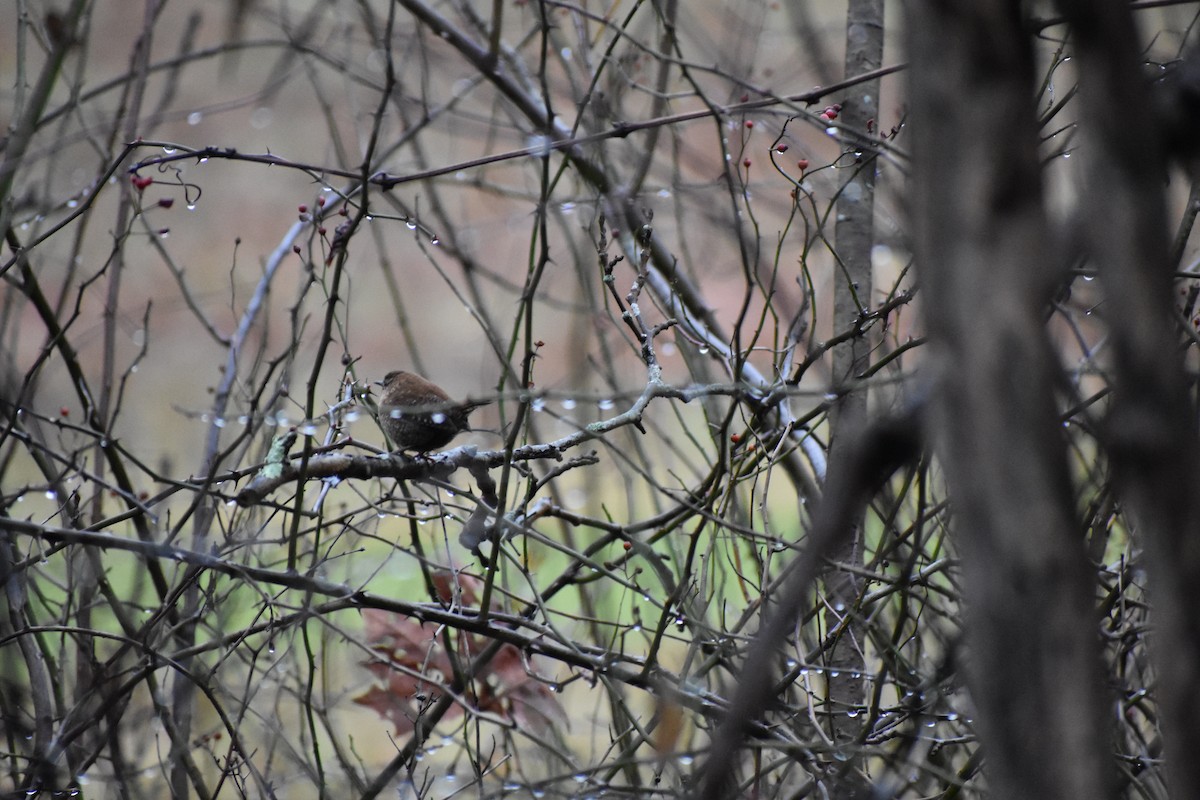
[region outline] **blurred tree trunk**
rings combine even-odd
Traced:
[[[1126,3],[1058,2],[1070,20],[1081,72],[1081,123],[1090,135],[1082,220],[1088,253],[1100,271],[1111,338],[1115,378],[1114,403],[1103,437],[1112,458],[1119,492],[1130,504],[1138,532],[1148,555],[1155,635],[1151,649],[1158,674],[1157,701],[1165,734],[1168,778],[1173,798],[1200,797],[1200,762],[1193,750],[1200,737],[1200,523],[1200,443],[1172,315],[1172,271],[1166,222],[1166,155],[1155,112],[1194,114],[1195,96],[1179,95],[1164,102],[1191,101],[1193,107],[1155,109],[1149,101],[1134,22]],[[1189,126],[1187,144],[1192,147],[1197,133]]]
[[[965,614],[965,672],[977,711],[976,726],[983,746],[990,790],[994,797],[1100,798],[1113,796],[1111,756],[1091,577],[1075,517],[1062,428],[1053,394],[1059,366],[1046,337],[1043,315],[1062,270],[1063,257],[1051,243],[1041,191],[1031,45],[1018,2],[992,0],[963,4],[922,0],[909,4],[910,96],[914,162],[911,198],[925,319],[934,350],[927,363],[935,384],[930,431],[946,472],[963,563]]]

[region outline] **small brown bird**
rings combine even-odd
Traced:
[[[389,372],[377,385],[384,387],[378,406],[378,420],[387,437],[396,449],[424,453],[447,445],[461,432],[470,430],[468,415],[476,408],[491,401],[455,402],[440,387],[420,376],[403,370]]]

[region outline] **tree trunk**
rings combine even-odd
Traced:
[[[949,483],[963,565],[965,610],[965,667],[991,791],[994,797],[1099,798],[1114,796],[1091,575],[1075,516],[1062,430],[1053,394],[1058,368],[1042,319],[1062,266],[1050,239],[1042,197],[1035,111],[1031,97],[1033,58],[1018,3],[993,0],[962,4],[924,1],[909,5],[910,98],[914,145],[912,204],[924,316],[934,351],[926,363],[935,383],[930,428]]]
[[[841,160],[843,178],[836,206],[836,256],[838,260],[834,284],[834,330],[852,324],[872,302],[872,267],[871,254],[874,243],[874,197],[877,154],[868,141],[858,137],[878,115],[879,79],[854,86],[842,99],[837,124],[843,129],[848,150]],[[863,638],[864,630],[858,606],[862,591],[860,572],[834,569],[825,578],[827,630],[842,629],[827,657],[829,736],[845,757],[852,749],[860,735],[860,715],[849,713],[865,703]],[[855,387],[855,381],[868,368],[871,345],[869,334],[852,338],[832,351],[833,384],[840,395],[831,415],[831,460],[843,459],[846,444],[867,420],[868,393],[865,387]],[[849,78],[880,68],[883,52],[883,0],[849,0],[846,28],[845,78]],[[832,557],[835,562],[861,568],[863,564],[862,514]],[[865,790],[865,781],[858,779],[857,760],[852,758],[839,785],[842,796],[851,797]]]

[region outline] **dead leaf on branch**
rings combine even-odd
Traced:
[[[410,735],[422,713],[445,694],[454,674],[454,664],[445,647],[446,638],[440,626],[391,612],[369,609],[363,611],[366,639],[377,656],[362,663],[378,681],[353,701],[373,710],[394,725],[397,736]],[[516,725],[542,732],[568,725],[567,717],[554,693],[545,682],[535,677],[517,648],[506,644],[462,695],[475,711],[494,714]],[[432,574],[434,588],[443,604],[477,606],[479,579],[445,570]],[[453,631],[450,636],[460,664],[466,664],[489,643],[485,637]],[[442,719],[453,719],[467,710],[458,702]]]

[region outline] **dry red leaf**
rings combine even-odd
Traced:
[[[454,664],[446,648],[447,637],[440,626],[391,612],[369,609],[363,611],[366,638],[377,655],[363,663],[378,681],[353,701],[371,709],[392,723],[398,736],[410,734],[421,714],[447,691],[454,675]],[[459,693],[476,710],[495,714],[516,724],[543,731],[568,723],[558,699],[545,682],[534,676],[518,648],[507,644],[472,682],[469,691]],[[480,581],[473,577],[441,570],[432,576],[433,587],[442,603],[470,606],[477,605]],[[449,637],[460,664],[465,665],[488,644],[484,637],[453,631]],[[458,703],[443,719],[457,717],[467,709]]]

